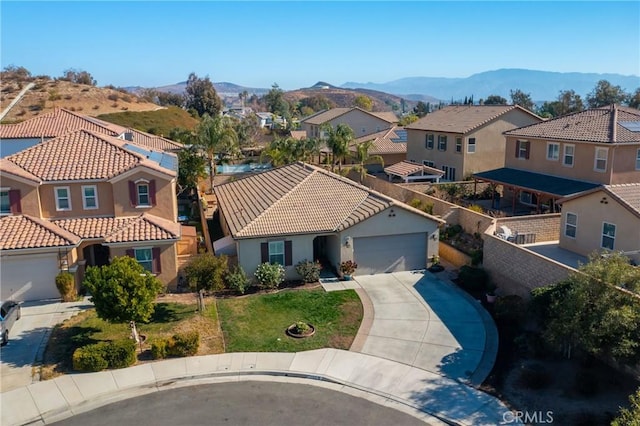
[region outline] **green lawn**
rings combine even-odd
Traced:
[[[353,341],[361,323],[363,312],[361,303],[355,291],[351,290],[328,293],[321,289],[285,291],[279,293],[255,295],[239,298],[217,300],[218,312],[225,341],[227,352],[294,352],[329,347],[341,349],[348,349]],[[313,324],[316,329],[315,336],[301,339],[291,338],[285,334],[286,327],[298,321],[303,321]]]

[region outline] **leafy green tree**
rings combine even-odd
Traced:
[[[200,180],[206,176],[206,160],[202,157],[194,146],[190,146],[184,149],[183,149],[178,152],[178,160],[179,164],[178,173],[178,185],[180,193],[187,191],[188,192],[196,191]]]
[[[279,87],[277,83],[274,83],[270,91],[264,96],[264,100],[266,104],[268,111],[272,113],[280,116],[287,120],[287,123],[291,121],[290,105],[284,98],[284,91]]]
[[[190,110],[195,110],[200,118],[206,114],[210,116],[215,116],[219,115],[223,107],[222,102],[217,93],[213,84],[207,75],[205,78],[200,78],[193,72],[189,75],[185,89],[185,99],[184,103],[186,108]]]
[[[162,106],[172,106],[170,105],[176,106],[182,108],[185,103],[185,99],[184,95],[175,93],[161,92],[157,92],[156,99],[157,97],[157,103]]]
[[[514,90],[510,90],[510,95],[513,105],[518,105],[530,111],[534,112],[535,105],[531,98],[530,93],[525,93],[519,89]]]
[[[296,139],[290,137],[276,138],[261,152],[261,163],[266,158],[268,158],[274,167],[290,164],[296,161],[300,151],[299,143]]]
[[[606,80],[599,80],[593,90],[588,94],[586,99],[589,108],[596,108],[613,104],[624,104],[628,97],[628,94],[619,86],[615,86]]]
[[[300,112],[302,116],[306,116],[319,111],[330,109],[335,107],[335,103],[330,100],[324,95],[315,95],[310,97],[304,98],[299,101],[297,108]]]
[[[555,116],[559,116],[571,113],[583,111],[584,109],[584,103],[580,95],[576,94],[574,90],[565,90],[560,92],[557,99],[558,105]]]
[[[327,135],[326,143],[328,148],[331,150],[333,159],[332,164],[332,170],[333,172],[336,160],[338,161],[339,172],[341,171],[343,162],[349,154],[349,147],[354,139],[354,134],[352,129],[346,123],[341,123],[336,126],[335,130],[331,125],[325,125],[323,128]]]
[[[640,388],[638,388],[635,393],[629,396],[630,408],[621,408],[619,415],[612,421],[611,426],[640,426]]]
[[[629,95],[628,102],[627,102],[629,107],[637,109],[640,109],[640,88],[637,88],[634,93]]]
[[[8,80],[13,80],[22,81],[27,80],[31,78],[31,72],[24,67],[20,66],[12,65],[7,65],[0,74],[1,79],[5,81]]]
[[[574,347],[578,347],[593,355],[608,356],[618,361],[634,363],[640,360],[640,298],[624,291],[640,293],[640,270],[630,264],[627,258],[619,253],[613,253],[603,257],[593,255],[589,262],[566,280],[555,285],[539,288],[532,291],[532,307],[543,322],[544,334],[548,341],[557,345],[569,358]]]
[[[384,167],[384,159],[379,155],[370,155],[369,152],[373,144],[371,140],[356,144],[356,153],[355,158],[358,164],[356,168],[360,173],[360,184],[366,176],[367,172],[366,165],[368,164],[379,163]]]
[[[78,84],[83,84],[87,85],[96,86],[97,82],[89,72],[82,70],[77,70],[72,68],[64,71],[61,80],[68,81]]]
[[[224,280],[228,272],[228,259],[225,255],[220,256],[216,256],[210,253],[206,253],[197,256],[191,259],[184,269],[186,280],[192,290],[196,290],[219,291],[223,289],[225,284]]]
[[[259,119],[255,113],[251,113],[241,119],[233,119],[233,127],[237,134],[240,147],[247,147],[255,145],[255,140],[261,132],[259,125]]]
[[[400,118],[399,123],[397,123],[401,126],[406,126],[418,120],[419,119],[417,115],[415,114],[409,114]]]
[[[134,259],[128,256],[114,258],[109,265],[97,267],[88,267],[84,276],[83,284],[91,294],[91,300],[95,307],[98,317],[113,323],[132,322],[134,333],[137,339],[135,329],[135,322],[146,322],[150,320],[155,308],[154,302],[158,295],[164,288],[163,284],[154,276],[150,274]]]
[[[416,104],[416,105],[413,110],[413,113],[418,116],[417,117],[421,118],[428,114],[430,111],[429,104],[425,104],[424,102],[420,101]]]
[[[354,100],[354,106],[355,106],[362,109],[367,111],[371,111],[373,107],[373,102],[369,97],[362,95],[358,95]]]
[[[489,95],[484,101],[485,106],[486,105],[504,105],[508,104],[508,100],[498,95]]]
[[[210,187],[213,191],[214,177],[216,173],[217,160],[222,160],[226,158],[233,157],[237,155],[239,151],[238,142],[238,137],[229,118],[218,115],[213,116],[205,115],[197,127],[195,141],[196,145],[204,150],[207,156],[209,165]]]

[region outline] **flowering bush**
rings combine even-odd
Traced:
[[[321,268],[321,265],[319,261],[312,262],[305,259],[296,265],[296,271],[302,278],[305,283],[311,283],[316,282],[319,280]]]
[[[358,266],[354,261],[348,260],[349,261],[345,261],[340,264],[340,272],[344,274],[345,275],[352,275],[357,268]]]
[[[279,264],[271,264],[267,262],[260,264],[254,274],[259,283],[260,288],[273,289],[278,288],[279,285],[284,281],[285,271],[284,267]]]

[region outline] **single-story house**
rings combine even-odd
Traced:
[[[439,226],[445,222],[341,176],[311,165],[299,162],[219,185],[215,189],[219,204],[221,225],[226,239],[218,244],[228,254],[237,256],[237,262],[251,275],[262,262],[280,263],[285,266],[287,279],[299,278],[294,265],[305,260],[318,260],[336,270],[341,262],[353,259],[358,265],[355,275],[422,269],[427,266],[428,259],[438,254]]]

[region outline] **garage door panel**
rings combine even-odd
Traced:
[[[10,300],[23,301],[40,300],[56,298],[61,298],[55,284],[55,278],[59,271],[58,267],[57,254],[51,255],[25,256],[3,256],[0,262],[0,296],[2,300]]]
[[[358,264],[357,275],[361,275],[409,270],[420,269],[424,269],[426,264],[427,237],[426,233],[416,233],[412,234],[405,234],[385,236],[367,237],[354,238],[354,260]]]

